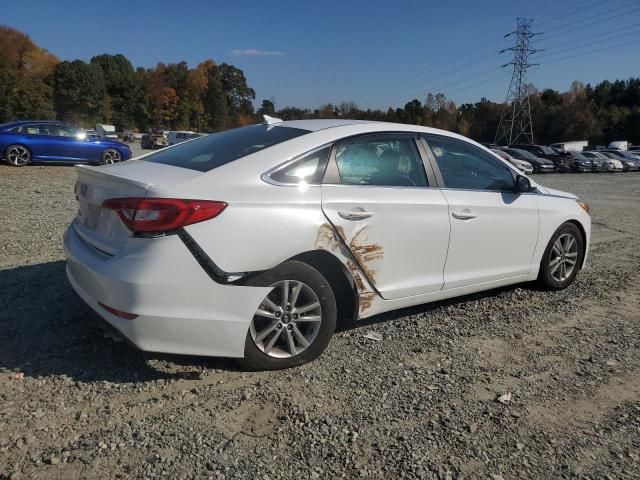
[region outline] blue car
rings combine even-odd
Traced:
[[[132,155],[130,149],[126,144],[116,141],[93,136],[87,137],[83,131],[62,123],[53,121],[19,121],[8,123],[0,124],[0,156],[12,166],[23,166],[33,162],[71,163],[110,164],[130,159]]]

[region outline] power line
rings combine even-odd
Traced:
[[[396,90],[398,86],[402,86],[404,89],[413,87],[422,84],[423,80],[416,81],[416,79],[427,75],[429,80],[435,78],[437,71],[446,66],[454,64],[460,60],[473,54],[483,50],[492,45],[502,41],[499,39],[487,43],[480,47],[446,62],[419,73],[399,82],[368,93],[355,98],[355,100],[362,100],[380,97],[380,94],[385,94],[390,91]],[[438,77],[459,70],[460,67],[470,65],[478,62],[480,60],[477,59],[473,61],[453,68],[437,74]],[[493,56],[493,53],[488,56]],[[484,56],[481,59],[488,57]]]
[[[549,60],[544,62],[544,65],[555,63],[571,59],[578,57],[609,50],[637,44],[640,44],[640,40],[637,40],[630,42],[611,46],[586,52],[582,52],[577,54]]]
[[[565,17],[578,13],[586,11],[588,9],[596,7],[603,4],[611,2],[613,0],[601,0],[589,5],[584,5],[580,8],[569,12],[557,14],[552,17],[536,22],[536,27],[538,28],[542,25],[549,23],[551,23],[565,19]]]
[[[496,80],[504,78],[512,75],[508,72],[504,73],[501,74],[488,79],[481,82],[474,82],[470,85],[459,88],[449,91],[442,92],[449,96],[454,93],[461,91],[480,85],[486,84]]]
[[[586,37],[583,37],[566,42],[565,43],[557,44],[552,47],[547,47],[547,49],[551,49],[564,46],[573,44],[584,40],[588,40],[608,35],[608,34],[615,33],[626,30],[630,28],[638,28],[640,24],[636,23],[637,24],[633,24],[617,28],[616,29],[594,35],[590,35]],[[546,47],[545,44],[541,46]]]
[[[616,18],[640,11],[640,8],[635,8],[637,9],[630,10],[613,15],[602,17],[598,15],[589,17],[575,22],[571,22],[560,27],[552,29],[547,32],[552,31],[558,30],[558,28],[563,28],[562,31],[554,35],[544,37],[544,41],[560,36],[594,25]],[[572,29],[566,30],[565,27],[587,20],[595,19],[593,18],[597,19],[585,25],[581,25]],[[622,7],[625,8],[630,5],[637,4],[637,2],[633,2],[632,4],[628,4]],[[615,11],[620,9],[616,9]]]
[[[584,44],[579,45],[569,48],[561,50],[551,52],[550,55],[538,57],[535,59],[538,61],[542,60],[547,57],[575,50],[610,41],[615,40],[635,34],[640,33],[640,29],[636,31],[628,32],[628,33],[610,38],[608,39],[604,39],[598,40]]]
[[[493,56],[493,54],[484,55],[467,62],[457,65],[461,60],[500,42],[500,40],[494,40],[484,44],[477,48],[453,59],[411,76],[394,84],[373,91],[355,98],[355,100],[371,103],[379,99],[386,98],[388,102],[405,95],[412,90],[425,90],[437,80],[441,81],[454,75],[460,71],[476,65]],[[630,6],[637,5],[637,1],[625,4],[607,12],[603,12],[566,23],[553,28],[548,31],[559,31],[554,35],[546,36],[544,40],[560,37],[572,32],[584,29],[595,24],[637,12],[640,8],[633,9],[611,15]],[[580,9],[561,14],[563,16],[545,19],[539,24],[547,24],[566,19],[566,17],[579,12],[587,12],[614,0],[601,0],[584,6]],[[572,40],[559,45],[561,46],[574,44],[588,38],[597,38],[615,32],[611,31],[588,37]],[[585,47],[596,43],[593,42],[570,49],[553,52],[552,55]],[[452,84],[448,81],[441,87],[429,87],[429,90],[437,91],[444,87],[450,88]],[[453,86],[470,80],[464,79],[453,80]],[[620,37],[613,37],[600,40],[604,42],[613,40]],[[574,28],[567,30],[566,26],[579,25]],[[452,68],[442,71],[443,68],[451,64]],[[623,30],[634,25],[628,25],[617,30]],[[473,80],[476,80],[478,73],[474,73]]]
[[[405,88],[398,90],[392,94],[384,97],[389,101],[392,101],[402,96],[406,96],[408,91],[415,91],[418,87],[418,85],[416,85],[409,88],[410,89]],[[439,75],[431,81],[424,83],[420,83],[419,88],[422,91],[426,91],[428,85],[432,85],[435,80],[441,80],[448,77],[446,72]],[[470,62],[470,63],[461,65],[460,67],[449,71],[448,73],[453,73],[479,62],[480,61]],[[449,81],[445,84],[439,82],[437,87],[430,87],[429,90],[438,91],[441,87],[438,85],[449,85]],[[479,75],[488,71],[494,71],[495,67],[493,66],[488,69],[480,72],[477,72],[473,75]],[[466,81],[469,77],[465,76],[465,78],[454,80],[454,82]],[[495,53],[490,56],[493,57]]]

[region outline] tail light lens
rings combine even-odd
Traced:
[[[218,201],[161,198],[144,198],[131,197],[127,198],[118,198],[105,200],[101,206],[115,211],[126,226],[135,233],[142,232],[164,232],[176,229],[216,217],[227,207],[227,203]]]

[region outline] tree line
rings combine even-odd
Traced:
[[[339,104],[326,103],[315,109],[292,107],[276,108],[271,100],[263,100],[258,110],[254,110],[255,91],[249,87],[241,69],[226,63],[219,64],[209,58],[192,69],[184,62],[168,64],[160,63],[153,68],[135,68],[124,55],[99,54],[87,62],[81,60],[63,61],[38,46],[25,34],[7,26],[0,26],[0,122],[18,119],[58,119],[80,126],[88,127],[98,123],[114,124],[119,130],[135,128],[144,131],[153,128],[213,132],[261,121],[262,113],[285,119],[345,118],[384,121],[430,126],[456,132],[483,142],[493,142],[504,105],[483,98],[478,102],[458,105],[441,93],[427,94],[423,100],[414,99],[399,108],[377,109],[361,109],[354,102],[346,101]],[[560,141],[588,139],[592,144],[603,144],[619,138],[640,144],[640,77],[627,80],[604,81],[593,86],[575,81],[566,93],[551,89],[537,90],[533,85],[529,86],[535,142],[547,144]]]

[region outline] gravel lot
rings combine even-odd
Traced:
[[[104,336],[95,315],[74,295],[64,276],[62,233],[76,211],[73,167],[29,167],[18,169],[0,165],[0,327],[0,478],[244,478],[248,479],[307,478],[617,478],[640,478],[640,218],[638,212],[640,174],[547,175],[536,179],[547,186],[577,193],[591,204],[594,226],[589,264],[569,290],[551,293],[524,285],[386,314],[338,333],[320,360],[292,371],[247,373],[238,370],[234,362],[217,359],[146,354]],[[506,390],[514,392],[510,405],[503,405],[495,399]],[[371,330],[384,336],[380,343],[362,337]],[[13,380],[13,372],[23,372],[23,380]]]

